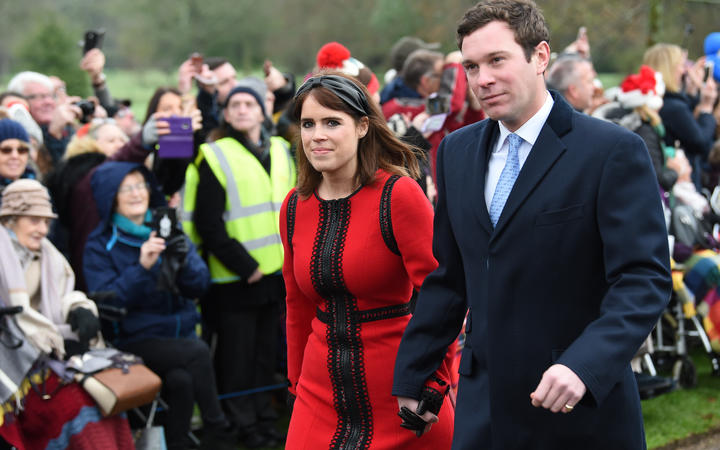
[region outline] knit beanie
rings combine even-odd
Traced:
[[[29,142],[29,138],[27,133],[24,127],[18,122],[14,120],[10,119],[2,119],[0,122],[0,142],[9,139],[18,139],[25,142]]]
[[[13,216],[19,215],[52,218],[57,218],[57,215],[53,213],[49,195],[47,190],[41,183],[36,180],[30,179],[19,179],[6,186],[2,193],[2,198],[0,208],[0,217]]]
[[[646,105],[651,109],[657,111],[661,108],[663,103],[662,98],[665,92],[665,85],[663,81],[661,73],[655,71],[647,65],[642,65],[638,74],[631,74],[624,79],[620,86],[621,90],[617,95],[617,99],[624,108],[632,109],[641,106]]]
[[[247,77],[237,81],[235,86],[228,95],[225,104],[226,108],[232,96],[238,93],[247,93],[253,96],[261,107],[263,116],[266,116],[265,101],[267,91],[267,87],[264,81],[254,77]]]

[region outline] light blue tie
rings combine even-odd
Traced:
[[[509,145],[509,149],[507,159],[495,189],[489,211],[490,218],[494,228],[498,221],[508,197],[519,173],[520,169],[518,151],[523,140],[521,137],[511,132],[507,138]]]

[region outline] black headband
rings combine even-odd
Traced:
[[[301,95],[315,88],[322,87],[329,89],[331,91],[345,103],[362,116],[370,116],[370,108],[367,98],[361,89],[349,79],[335,75],[323,75],[309,78],[301,86],[295,94],[295,100]]]

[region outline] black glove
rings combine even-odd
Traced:
[[[402,427],[415,432],[417,437],[420,437],[424,432],[427,422],[423,419],[418,414],[403,406],[398,413],[398,416],[402,418],[402,423],[399,425]]]
[[[183,234],[176,234],[168,239],[166,242],[166,248],[163,254],[167,257],[171,257],[176,258],[181,263],[180,266],[182,267],[190,250],[190,245],[187,237]]]
[[[71,326],[71,329],[77,333],[81,344],[87,345],[90,339],[96,336],[100,328],[100,323],[98,318],[89,309],[78,307],[69,312],[68,317],[68,322]]]
[[[166,247],[162,254],[160,269],[157,285],[157,289],[167,291],[177,295],[180,294],[175,282],[177,275],[186,262],[187,256],[190,250],[190,245],[187,238],[184,234],[180,233],[170,237],[166,241]]]

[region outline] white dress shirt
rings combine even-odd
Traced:
[[[485,188],[485,201],[487,209],[489,210],[496,187],[503,169],[506,163],[509,146],[507,138],[511,132],[505,127],[501,121],[498,121],[500,133],[489,160],[486,173]],[[539,110],[514,133],[521,137],[523,141],[518,151],[519,165],[521,170],[547,119],[553,106],[554,102],[550,93],[546,91],[546,98],[544,103]]]

